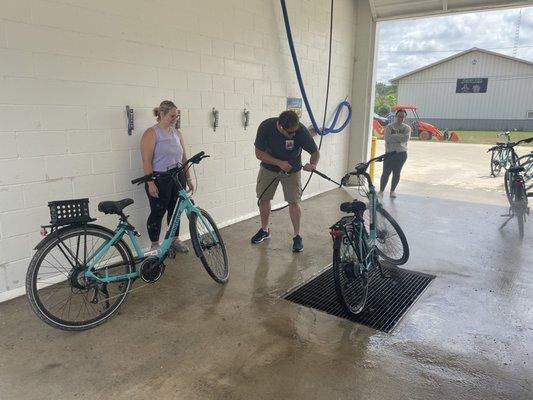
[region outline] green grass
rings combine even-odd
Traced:
[[[503,138],[498,137],[497,134],[502,131],[456,131],[459,135],[460,138],[459,142],[446,142],[449,143],[455,143],[462,144],[460,143],[479,144],[494,144],[497,142],[502,142]],[[511,141],[518,141],[526,138],[533,137],[533,132],[511,132],[510,139],[511,137]],[[437,143],[441,143],[433,138],[430,142]],[[528,144],[521,144],[527,146],[533,146],[533,142]],[[413,138],[411,140],[417,140],[419,139]]]
[[[460,137],[460,142],[463,143],[490,144],[494,144],[503,141],[501,137],[497,137],[498,131],[457,131]],[[531,137],[533,137],[533,132],[511,132],[510,139],[511,137],[511,141],[517,141]],[[533,142],[529,144],[525,144],[523,145],[533,146]]]

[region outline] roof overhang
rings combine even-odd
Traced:
[[[371,10],[374,20],[379,21],[417,17],[482,10],[487,10],[499,8],[511,8],[523,6],[533,5],[533,1],[529,0],[369,0]]]

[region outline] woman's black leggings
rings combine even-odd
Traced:
[[[401,169],[402,171],[403,166],[407,159],[407,152],[397,152],[384,160],[383,171],[381,176],[380,187],[380,191],[383,192],[388,184],[389,177],[392,172],[393,175],[392,180],[391,191],[395,191],[400,179]]]
[[[170,224],[173,212],[179,199],[178,192],[178,188],[171,177],[167,177],[154,180],[159,192],[159,198],[151,197],[148,191],[148,184],[145,185],[145,190],[149,200],[151,212],[147,221],[147,228],[150,239],[153,242],[157,242],[159,239],[163,217],[167,212],[167,224]],[[184,174],[179,174],[179,181],[184,189],[186,186],[186,179]],[[178,236],[180,228],[178,223],[178,226],[175,236]]]

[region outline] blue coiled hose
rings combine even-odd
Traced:
[[[320,135],[323,136],[333,133],[338,133],[345,129],[351,120],[352,110],[350,103],[345,100],[338,105],[331,125],[327,129],[325,126],[325,122],[327,107],[327,95],[326,96],[326,109],[324,115],[323,129],[320,129],[316,122],[315,118],[308,100],[300,70],[292,35],[285,0],[280,0],[281,4],[286,31],[291,54],[298,82],[301,93],[314,130]],[[339,128],[334,128],[344,107],[348,108],[348,115],[343,124]],[[329,95],[330,64],[328,67],[328,76],[327,93]],[[331,30],[330,33],[330,54],[329,61],[331,64]]]

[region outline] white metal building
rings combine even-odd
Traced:
[[[398,85],[398,104],[416,105],[421,118],[435,124],[440,128],[474,130],[495,130],[506,129],[533,130],[533,63],[528,61],[477,48],[473,48],[395,78],[389,82]]]

